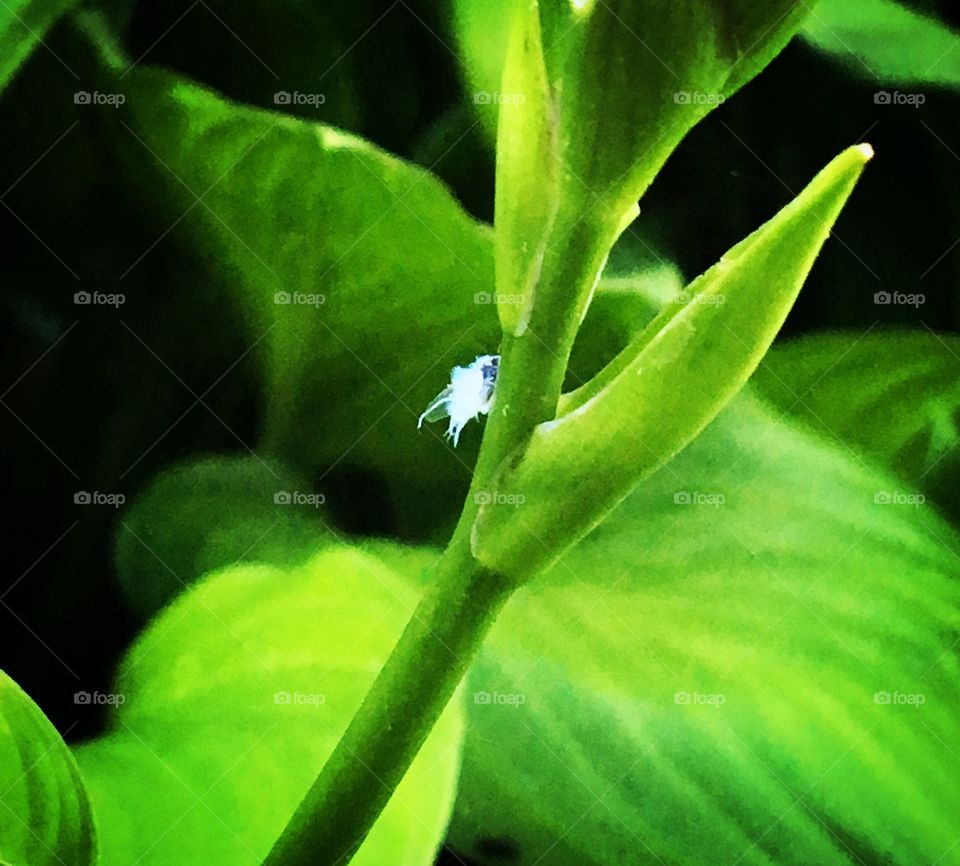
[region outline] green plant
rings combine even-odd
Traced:
[[[677,85],[656,68],[658,47],[668,47],[694,93],[725,96],[749,78],[781,46],[802,15],[791,3],[757,12],[744,5],[722,23],[711,3],[694,5],[694,27],[685,12],[660,8],[647,62],[635,62],[624,41],[634,38],[630,6],[546,7],[547,29],[570,29],[574,35],[550,57],[543,50],[541,12],[536,2],[517,4],[505,65],[497,150],[496,289],[503,336],[495,401],[466,504],[452,540],[432,572],[430,588],[364,703],[267,861],[278,866],[315,862],[317,849],[332,863],[350,856],[363,839],[445,706],[511,591],[555,562],[650,473],[688,443],[743,385],[774,338],[871,150],[861,145],[842,154],[781,214],[734,249],[689,289],[689,297],[660,314],[609,366],[561,403],[561,391],[570,351],[611,246],[637,213],[636,202],[676,142],[707,109],[667,95]],[[622,97],[643,82],[650,97],[635,103]],[[524,503],[523,512],[504,513],[503,503]],[[752,46],[745,56],[734,54],[740,43]]]
[[[126,648],[111,692],[76,691],[74,706],[106,706],[106,727],[70,748],[17,685],[0,679],[0,806],[14,818],[0,829],[0,860],[21,864],[429,864],[443,839],[484,862],[750,864],[950,862],[958,803],[951,754],[960,681],[954,649],[960,599],[952,574],[960,546],[948,522],[924,498],[955,515],[956,340],[928,332],[816,335],[768,352],[873,151],[861,142],[842,151],[781,209],[690,283],[654,250],[618,266],[615,247],[646,243],[638,204],[691,130],[764,68],[797,32],[821,51],[875,61],[891,81],[930,80],[916,68],[946,46],[947,30],[892,3],[725,2],[458,0],[455,12],[470,105],[496,153],[494,228],[473,219],[434,174],[345,130],[296,116],[275,98],[267,111],[138,60],[113,9],[81,8],[60,25],[84,85],[125,101],[75,121],[84,138],[73,161],[102,157],[154,236],[175,238],[174,301],[154,292],[147,243],[123,263],[150,306],[140,319],[123,319],[124,337],[189,391],[240,455],[191,455],[149,479],[113,523],[115,588],[143,632]],[[501,355],[494,402],[482,430],[472,424],[456,451],[416,419],[452,364],[495,351]],[[125,479],[154,440],[152,411],[170,405],[152,367],[123,386],[118,419],[105,426],[101,478]],[[395,542],[352,536],[325,481],[343,461],[383,484],[368,510],[397,511]],[[5,86],[69,4],[47,10],[28,0],[0,12]],[[252,449],[206,398],[240,362],[249,362],[259,439]],[[870,18],[915,27],[925,46],[904,62],[871,39]],[[351,43],[334,15],[292,4],[310,34],[323,30],[334,67]],[[177,371],[207,368],[209,344],[226,345],[225,375],[196,391]],[[347,126],[363,113],[356,105],[334,108]],[[352,67],[330,90],[353,93]],[[292,50],[282,57],[284,75],[305,57]]]

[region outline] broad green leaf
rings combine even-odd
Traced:
[[[495,96],[499,103],[495,212],[495,245],[497,304],[500,321],[506,332],[521,335],[528,323],[548,241],[559,204],[561,165],[558,152],[559,109],[547,77],[541,41],[540,19],[536,0],[526,0],[516,5],[501,87]]]
[[[123,663],[114,691],[125,699],[115,710],[109,734],[76,750],[101,828],[103,866],[222,863],[259,865],[335,745],[407,621],[419,597],[411,585],[371,555],[345,547],[327,549],[302,566],[286,570],[260,565],[240,566],[213,574],[181,597],[137,640]],[[450,813],[458,770],[463,708],[456,700],[446,711],[353,863],[365,866],[424,866],[432,862]]]
[[[120,517],[116,531],[114,562],[119,583],[130,606],[145,619],[151,616],[198,577],[242,562],[264,562],[287,567],[301,562],[332,536],[324,497],[278,461],[247,457],[209,457],[195,459],[170,469],[155,478]]]
[[[75,0],[5,0],[0,6],[0,94],[20,66],[43,39],[48,29],[74,4]]]
[[[267,448],[317,481],[331,468],[363,467],[388,479],[389,509],[400,530],[415,534],[449,519],[470,478],[468,464],[479,440],[477,428],[465,432],[459,454],[442,443],[442,430],[432,425],[417,431],[417,417],[445,384],[451,367],[497,349],[499,329],[493,305],[493,261],[490,229],[469,218],[443,186],[427,172],[333,128],[231,104],[214,93],[162,72],[138,68],[126,78],[131,115],[125,121],[136,136],[121,128],[131,179],[147,188],[161,230],[183,217],[177,228],[191,252],[233,276],[237,303],[248,321],[250,343],[263,361]]]
[[[894,0],[822,0],[806,21],[801,32],[806,40],[818,49],[839,59],[854,73],[872,80],[903,84],[960,86],[960,35],[942,23]]]
[[[73,758],[58,732],[31,699],[4,673],[0,670],[0,862],[14,866],[50,866],[66,864],[73,866],[94,866],[97,862],[94,822],[85,790]]]
[[[778,332],[830,230],[872,151],[865,145],[848,149],[825,168],[795,200],[690,285],[685,297],[670,305],[600,374],[561,403],[558,419],[538,425],[518,462],[505,467],[497,487],[498,497],[481,507],[474,535],[475,552],[487,566],[521,578],[534,574],[590,530],[640,480],[668,460],[696,436],[748,379]],[[521,520],[499,505],[501,498],[525,502]]]
[[[549,572],[518,591],[501,615],[473,671],[467,696],[470,719],[451,843],[461,855],[490,865],[507,861],[525,866],[627,863],[764,866],[953,863],[960,826],[960,794],[957,790],[960,676],[955,644],[960,618],[957,539],[929,507],[875,505],[875,493],[898,485],[892,476],[862,467],[842,449],[825,445],[742,394],[686,451],[648,480]],[[525,505],[500,505],[523,520]]]
[[[799,339],[774,348],[758,370],[754,381],[773,405],[805,422],[812,430],[890,468],[912,489],[922,490],[955,513],[958,509],[957,482],[960,465],[958,422],[960,415],[960,339],[927,331],[903,331],[823,334]]]

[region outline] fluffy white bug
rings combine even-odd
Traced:
[[[492,407],[500,359],[499,355],[482,355],[466,367],[454,367],[451,372],[450,384],[434,398],[420,417],[418,423],[418,430],[425,420],[431,422],[450,417],[447,436],[451,438],[455,447],[458,443],[460,432],[467,422],[481,414],[486,415]]]

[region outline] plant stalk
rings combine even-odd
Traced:
[[[545,255],[540,281],[535,291],[534,306],[527,329],[520,335],[505,334],[501,347],[501,358],[495,402],[478,459],[471,492],[491,491],[503,461],[526,442],[536,426],[555,417],[573,344],[591,291],[597,280],[616,234],[605,221],[562,212],[556,231],[558,235]],[[472,519],[469,500],[457,530]],[[510,288],[497,288],[506,295]]]
[[[472,529],[482,498],[495,492],[500,468],[505,460],[524,446],[536,425],[555,416],[570,352],[588,297],[605,260],[609,227],[587,219],[571,219],[562,241],[555,241],[545,258],[529,326],[521,336],[504,335],[496,398],[470,489],[454,535],[435,570],[429,588],[392,653],[334,751],[265,861],[263,866],[343,866],[359,848],[457,688],[499,612],[518,582],[481,565],[471,550]]]
[[[514,586],[506,578],[482,568],[470,555],[468,543],[451,544],[438,564],[431,586],[419,604],[395,648],[334,751],[263,864],[273,866],[342,866],[354,855],[414,759],[465,674],[474,655]]]

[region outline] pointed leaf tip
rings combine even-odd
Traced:
[[[872,153],[871,146],[859,143],[838,154],[783,210],[725,254],[721,260],[663,308],[657,318],[592,381],[563,399],[557,419],[538,426],[524,450],[505,463],[498,491],[524,503],[522,519],[514,520],[501,509],[482,506],[474,530],[474,554],[489,567],[522,579],[537,573],[588,532],[645,477],[676,455],[714,418],[754,372],[781,327],[834,224]]]

